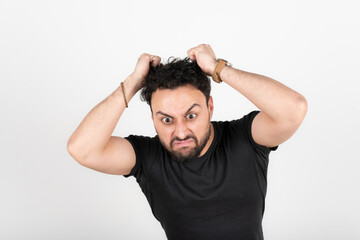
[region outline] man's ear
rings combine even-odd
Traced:
[[[208,102],[208,106],[210,118],[211,120],[213,113],[214,107],[213,103],[213,99],[212,96],[210,96]]]

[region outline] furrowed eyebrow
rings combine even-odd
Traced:
[[[155,114],[157,115],[160,114],[165,116],[167,117],[174,118],[172,116],[162,112],[163,111],[159,111]]]
[[[186,111],[185,115],[186,114],[192,110],[193,108],[197,106],[201,108],[201,106],[199,104],[195,103]],[[161,111],[157,111],[159,112],[156,112],[156,115],[160,114],[165,116],[167,117],[174,118],[174,117]]]
[[[197,106],[201,108],[201,106],[199,104],[195,103],[186,111],[186,113],[190,112],[193,108]]]

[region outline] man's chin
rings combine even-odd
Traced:
[[[183,149],[184,150],[176,151],[171,151],[170,154],[172,155],[172,159],[177,162],[179,163],[190,162],[195,160],[199,155],[200,154],[196,152],[196,149],[191,149],[187,150]]]

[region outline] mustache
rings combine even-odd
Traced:
[[[195,136],[191,135],[189,135],[187,136],[186,137],[182,139],[178,137],[175,137],[171,139],[170,144],[172,146],[175,140],[176,141],[185,141],[191,139],[193,139],[197,145],[197,140]]]

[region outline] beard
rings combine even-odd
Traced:
[[[209,128],[207,132],[203,135],[200,141],[193,135],[189,135],[182,139],[175,137],[170,141],[170,146],[167,146],[160,138],[161,144],[165,147],[172,157],[172,159],[178,163],[182,163],[189,162],[196,160],[197,157],[199,157],[204,148],[208,142],[210,138],[211,132],[211,124],[209,124]],[[195,147],[192,148],[188,147],[184,147],[178,150],[173,150],[173,145],[174,141],[181,141],[190,140],[188,139],[193,139],[195,143]]]

